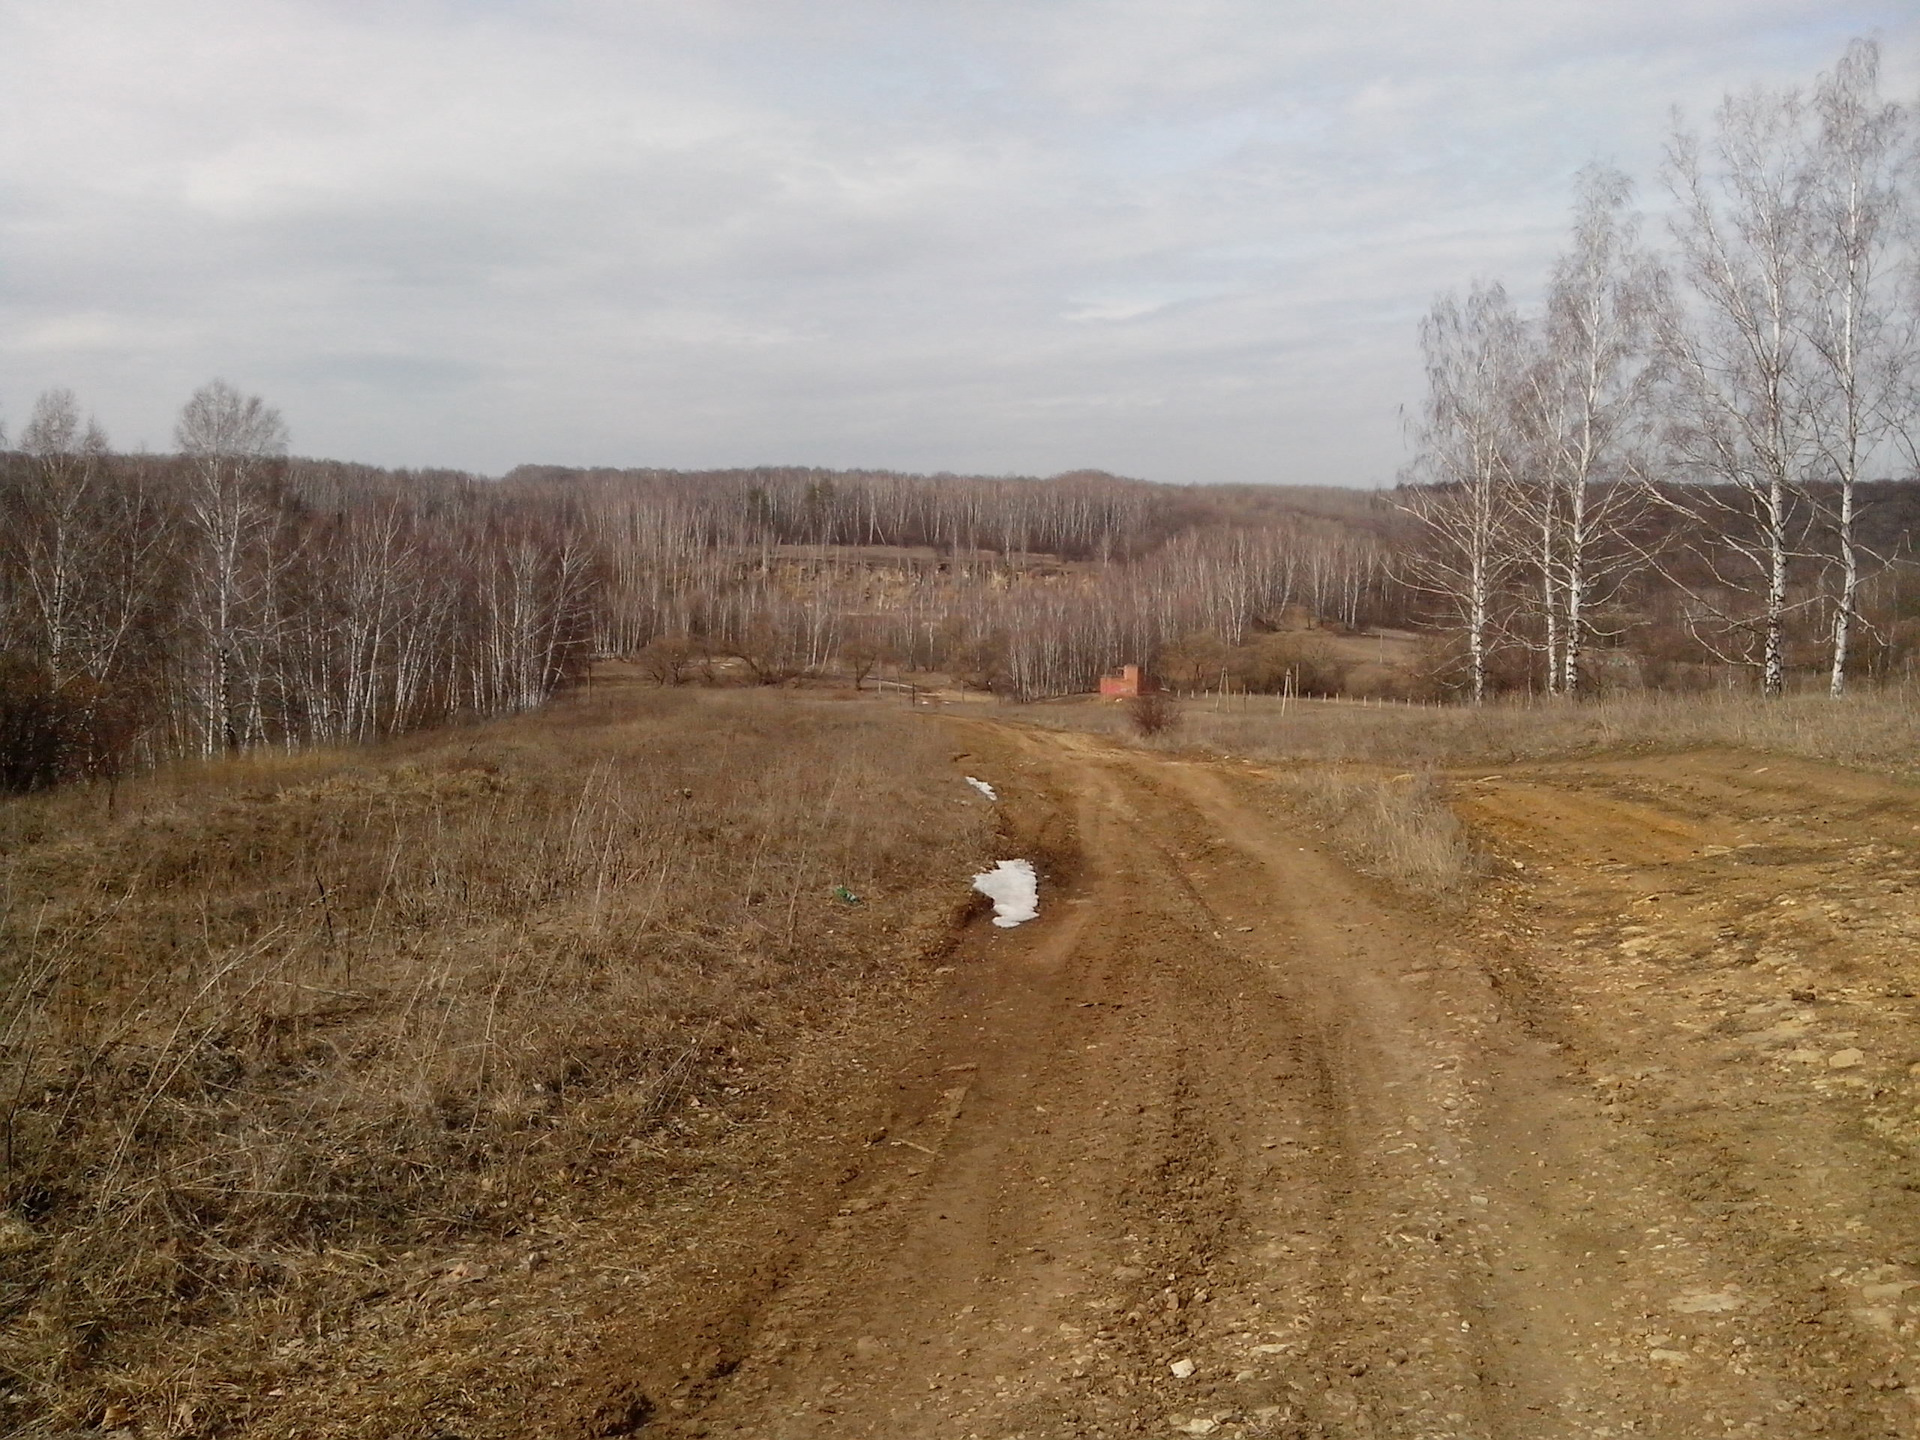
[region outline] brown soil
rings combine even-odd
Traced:
[[[602,1221],[475,1255],[484,1276],[440,1275],[358,1318],[361,1372],[428,1384],[441,1398],[404,1424],[379,1418],[393,1378],[350,1384],[333,1365],[284,1400],[315,1431],[347,1417],[366,1435],[711,1435],[1009,1440],[1142,1434],[1295,1437],[1876,1436],[1920,1433],[1920,1373],[1911,1368],[1920,1280],[1920,1189],[1913,884],[1920,789],[1807,762],[1722,753],[1554,765],[1455,777],[1456,803],[1503,871],[1460,913],[1397,897],[1329,852],[1257,767],[1147,753],[1086,736],[947,718],[968,751],[955,767],[999,786],[1008,851],[1043,864],[1042,919],[1008,932],[978,922],[912,998],[855,1013],[772,1094],[712,1119],[710,1143],[663,1188]]]

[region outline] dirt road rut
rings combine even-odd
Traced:
[[[1084,736],[977,729],[1016,829],[1047,811],[1070,816],[1065,883],[1049,885],[1042,921],[1014,931],[979,930],[958,960],[940,1020],[895,1079],[890,1109],[831,1219],[758,1314],[738,1357],[654,1424],[662,1431],[778,1437],[1052,1437],[1151,1434],[1392,1437],[1910,1434],[1915,1408],[1831,1327],[1807,1331],[1809,1299],[1696,1203],[1670,1141],[1621,1120],[1514,977],[1517,962],[1392,899],[1320,848],[1250,771],[1124,750]]]

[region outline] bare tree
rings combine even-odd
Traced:
[[[198,645],[195,683],[199,704],[198,728],[202,753],[236,749],[257,736],[259,670],[257,652],[272,564],[269,545],[272,516],[262,491],[265,467],[286,453],[286,430],[279,414],[257,397],[246,397],[220,379],[198,389],[185,405],[175,430],[176,442],[190,466],[185,515],[194,541],[190,563],[192,595],[187,618]]]
[[[137,631],[151,622],[150,608],[163,581],[155,562],[168,535],[165,517],[148,492],[142,465],[113,463],[104,431],[90,418],[83,420],[72,392],[56,389],[40,396],[20,439],[29,463],[0,530],[0,547],[5,549],[29,613],[30,649],[40,658],[55,689],[64,689],[81,676],[99,686],[114,684]]]
[[[856,691],[862,689],[865,681],[877,668],[898,662],[898,653],[874,617],[864,617],[848,626],[848,632],[840,642],[838,654],[841,666],[852,677]]]
[[[1512,490],[1524,331],[1501,285],[1474,285],[1463,304],[1452,295],[1442,297],[1422,323],[1420,336],[1428,382],[1420,451],[1413,474],[1424,483],[1402,488],[1398,503],[1418,524],[1419,542],[1407,563],[1407,584],[1439,601],[1467,641],[1469,698],[1478,705],[1487,696],[1489,662],[1496,639],[1498,593],[1514,562]]]
[[[1675,413],[1667,435],[1680,475],[1707,485],[1649,492],[1702,531],[1693,548],[1715,581],[1715,594],[1697,596],[1717,630],[1695,632],[1722,659],[1756,667],[1765,695],[1784,693],[1790,572],[1806,531],[1805,486],[1817,454],[1817,437],[1806,384],[1812,299],[1806,241],[1811,198],[1806,105],[1797,91],[1753,91],[1724,100],[1717,115],[1712,172],[1696,136],[1678,129],[1670,143],[1666,178],[1679,206],[1671,227],[1693,305],[1668,312],[1663,342],[1672,372]],[[1737,605],[1752,596],[1758,610]]]
[[[472,708],[483,714],[531,709],[548,699],[558,687],[580,672],[589,654],[592,632],[591,607],[596,578],[592,552],[566,522],[544,524],[536,513],[479,538],[467,563],[475,578],[475,637],[471,649],[469,684]]]
[[[9,529],[38,630],[39,650],[55,688],[88,669],[89,582],[102,558],[96,551],[97,516],[103,485],[100,473],[109,447],[104,432],[91,419],[83,424],[73,392],[57,388],[39,396],[21,438],[21,448],[31,459],[31,487]]]
[[[1843,695],[1858,607],[1863,555],[1857,536],[1858,486],[1869,466],[1889,459],[1909,417],[1902,405],[1914,362],[1914,288],[1911,268],[1900,265],[1904,213],[1902,181],[1911,141],[1908,112],[1878,94],[1879,50],[1872,41],[1856,41],[1815,87],[1812,109],[1817,131],[1805,184],[1806,261],[1810,291],[1802,325],[1808,349],[1809,408],[1817,457],[1814,477],[1833,493],[1827,509],[1839,578],[1831,630],[1829,694]]]
[[[1535,470],[1522,494],[1536,541],[1548,690],[1576,693],[1581,663],[1592,631],[1591,606],[1632,554],[1619,540],[1642,506],[1643,490],[1627,483],[1654,397],[1653,324],[1664,284],[1657,266],[1639,244],[1628,176],[1595,164],[1578,175],[1572,244],[1554,267],[1536,357],[1525,378],[1523,394]]]

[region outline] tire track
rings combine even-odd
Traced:
[[[1856,1433],[1779,1336],[1770,1296],[1673,1186],[1657,1144],[1628,1127],[1489,981],[1511,958],[1483,953],[1451,926],[1393,900],[1322,851],[1249,772],[1122,749],[1081,736],[966,722],[977,748],[1002,757],[1012,831],[1072,837],[1066,884],[1048,883],[1041,922],[1008,933],[980,928],[962,945],[941,1025],[900,1071],[898,1111],[835,1217],[755,1323],[744,1360],[703,1406],[659,1428],[768,1437],[1102,1437],[1134,1434],[1483,1440],[1585,1436]]]

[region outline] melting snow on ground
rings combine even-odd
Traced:
[[[1001,861],[991,870],[973,876],[973,888],[993,899],[995,907],[994,925],[1007,929],[1038,917],[1038,883],[1033,864],[1023,859]]]
[[[997,793],[991,785],[984,781],[972,776],[966,776],[966,782],[991,801],[997,801]]]

